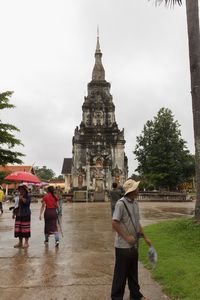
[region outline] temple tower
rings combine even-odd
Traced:
[[[82,106],[82,120],[79,127],[77,126],[75,130],[73,139],[72,164],[72,185],[74,190],[86,190],[94,193],[94,200],[103,200],[105,191],[110,189],[114,181],[122,185],[127,178],[128,173],[127,158],[124,151],[125,140],[124,137],[124,130],[119,131],[115,118],[115,107],[110,90],[110,83],[105,80],[105,71],[102,62],[102,54],[100,49],[99,36],[97,36],[97,42],[95,54],[95,62],[92,74],[92,80],[88,84],[88,95],[84,98],[84,102]]]

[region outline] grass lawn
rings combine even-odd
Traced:
[[[180,219],[171,221],[167,221],[145,227],[145,232],[151,240],[158,254],[158,261],[156,267],[152,268],[149,263],[147,257],[147,248],[142,239],[141,240],[139,254],[140,252],[140,260],[147,268],[151,269],[152,277],[161,284],[165,293],[173,300],[200,300],[200,225],[194,223],[192,219]]]

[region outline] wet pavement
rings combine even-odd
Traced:
[[[111,287],[114,263],[114,252],[113,243],[114,233],[111,227],[111,215],[109,203],[65,203],[63,206],[62,224],[64,236],[61,240],[59,248],[55,248],[53,235],[51,236],[48,248],[44,244],[43,229],[44,225],[43,220],[39,221],[39,215],[40,203],[32,204],[32,236],[30,240],[30,247],[27,249],[14,249],[13,246],[17,241],[13,236],[13,224],[12,215],[8,208],[10,204],[6,203],[4,206],[4,214],[0,218],[0,299],[3,300],[35,300],[33,299],[42,300],[105,300],[110,299],[110,291]],[[150,202],[142,203],[140,201],[141,223],[145,225],[165,220],[189,215],[194,211],[195,202],[181,203],[154,203]],[[168,299],[162,292],[158,284],[152,280],[148,271],[140,264],[140,281],[142,292],[152,300]],[[128,292],[127,290],[124,300],[128,300]]]

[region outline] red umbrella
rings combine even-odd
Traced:
[[[23,181],[30,183],[41,183],[41,182],[37,176],[29,172],[21,171],[18,171],[14,172],[8,175],[4,178],[6,180],[18,182],[25,182]]]

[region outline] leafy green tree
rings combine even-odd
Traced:
[[[184,171],[183,175],[185,179],[185,181],[188,181],[194,178],[195,176],[195,156],[191,154],[189,154],[186,161],[184,162],[183,169],[183,173]]]
[[[48,168],[45,166],[41,167],[37,166],[34,169],[34,170],[36,174],[40,179],[40,180],[47,181],[54,178],[55,176],[55,174],[53,170]]]
[[[57,178],[56,176],[55,179],[62,180],[64,179],[63,175],[60,174]]]
[[[180,126],[177,121],[174,120],[171,110],[162,107],[152,121],[147,121],[141,134],[137,138],[137,144],[134,153],[138,161],[138,167],[136,170],[145,180],[149,182],[149,186],[153,184],[156,189],[160,188],[175,189],[177,185],[185,180],[186,167],[190,159],[189,152],[186,147],[186,142],[181,137]]]
[[[15,138],[14,134],[11,132],[15,131],[19,131],[19,129],[13,125],[5,123],[3,123],[0,119],[0,165],[5,165],[9,163],[11,164],[16,163],[21,164],[24,162],[19,158],[25,155],[21,153],[13,150],[14,147],[19,145],[23,145],[19,139]],[[6,109],[10,109],[15,107],[14,105],[10,103],[10,99],[9,99],[12,95],[13,92],[7,91],[8,92],[0,93],[0,110]]]
[[[141,180],[141,176],[137,174],[133,173],[130,177],[132,179],[136,181],[140,181]]]
[[[5,172],[0,172],[0,185],[5,182],[4,177],[8,174]]]

